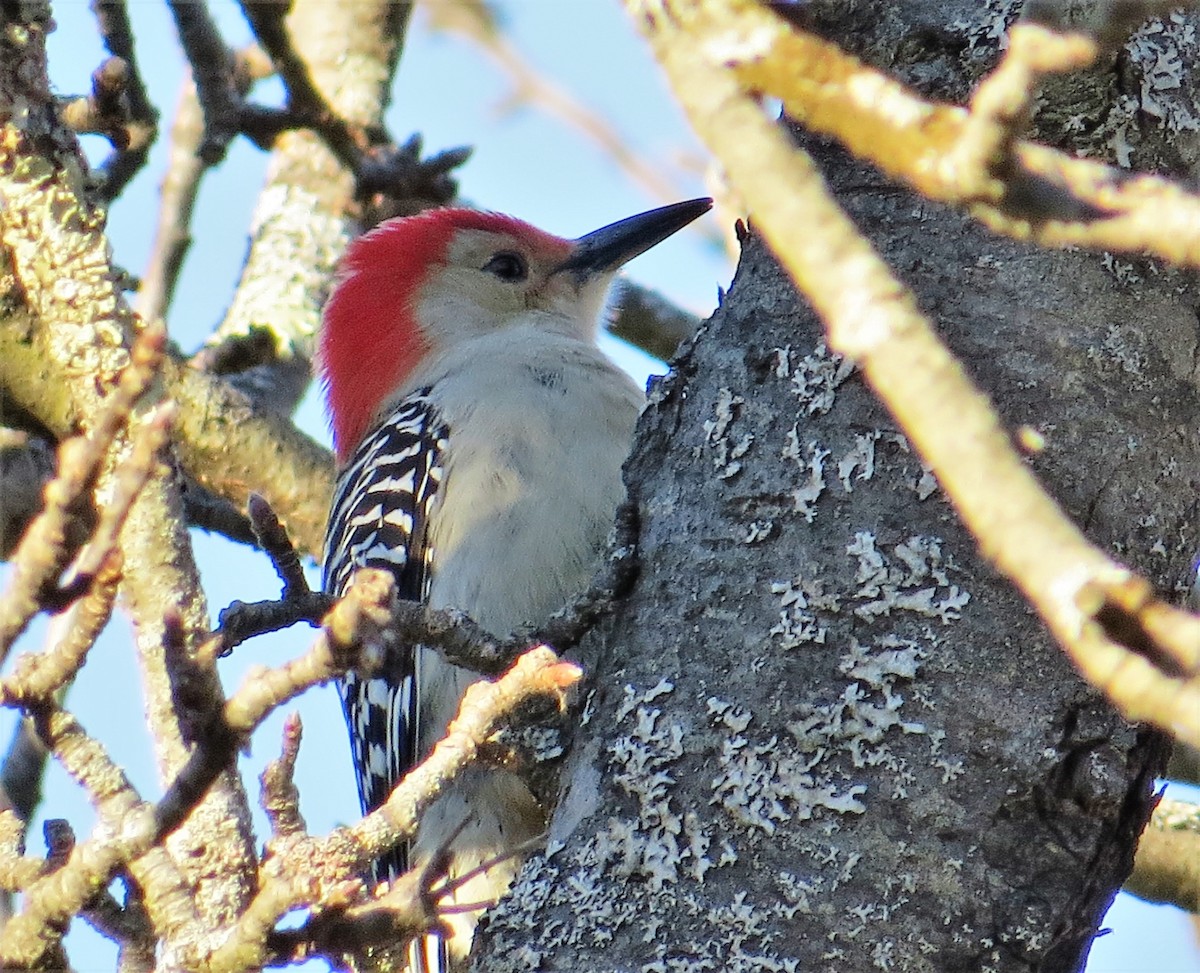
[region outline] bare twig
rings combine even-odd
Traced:
[[[270,558],[283,584],[283,591],[279,601],[252,603],[234,602],[218,615],[219,627],[212,650],[223,656],[247,638],[286,627],[302,620],[315,625],[331,608],[334,600],[329,596],[311,591],[297,553],[285,529],[264,497],[253,492],[248,499],[248,512],[257,541]]]
[[[1022,25],[1011,32],[1008,50],[998,66],[979,86],[972,99],[964,121],[942,167],[944,178],[957,184],[964,198],[1002,203],[1022,181],[1021,165],[1015,155],[1018,135],[1026,128],[1042,76],[1089,66],[1097,54],[1094,44],[1080,35],[1066,36]]]
[[[1172,904],[1191,913],[1200,913],[1200,806],[1182,801],[1163,799],[1159,803],[1139,841],[1133,871],[1125,885],[1125,890],[1147,901]]]
[[[271,826],[273,836],[290,836],[304,834],[307,828],[299,808],[299,792],[294,781],[294,771],[302,736],[302,724],[298,714],[292,714],[285,720],[280,758],[267,765],[260,777],[261,794],[260,802]]]
[[[136,910],[126,910],[108,890],[104,889],[98,892],[81,912],[81,917],[99,933],[120,946],[124,954],[132,950],[145,955],[153,955],[154,942],[151,930],[144,914]]]
[[[43,604],[50,602],[61,608],[86,590],[86,585],[55,585],[71,554],[65,543],[68,521],[89,511],[93,489],[111,443],[130,418],[134,405],[151,383],[161,362],[166,334],[160,329],[146,329],[136,344],[129,364],[88,436],[69,439],[59,447],[58,475],[46,488],[46,510],[30,525],[13,559],[13,573],[9,588],[0,599],[0,659],[4,658],[13,642]],[[88,556],[94,570],[112,548],[111,520],[106,545]]]
[[[125,97],[128,103],[130,116],[135,119],[155,122],[156,112],[149,98],[137,67],[136,52],[125,0],[93,0],[92,6],[103,43],[109,54],[124,61],[127,66],[127,74],[124,90]]]
[[[100,189],[101,198],[108,201],[114,200],[144,164],[157,133],[157,112],[149,100],[138,70],[131,28],[123,0],[96,0],[92,4],[103,41],[111,56],[92,74],[93,90],[90,96],[73,100],[63,106],[63,120],[77,132],[93,132],[105,135],[115,150],[101,167],[105,177]]]
[[[362,155],[368,147],[367,134],[363,129],[356,130],[334,112],[314,84],[307,65],[292,45],[285,19],[288,9],[287,5],[241,0],[240,6],[259,44],[271,61],[286,90],[288,109],[304,121],[305,125],[321,134],[329,148],[346,168],[355,171],[360,167]]]
[[[194,483],[189,483],[184,499],[188,525],[207,531],[217,533],[232,541],[253,547],[257,542],[247,517],[235,507],[233,503]]]
[[[533,645],[547,643],[560,652],[569,652],[629,589],[636,577],[638,524],[636,500],[628,497],[619,507],[614,521],[613,538],[606,557],[590,586],[538,628],[523,630],[507,638],[496,637],[475,623],[466,613],[451,609],[436,610],[417,602],[397,601],[392,605],[387,637],[389,644],[409,646],[418,644],[436,649],[451,663],[488,676],[505,671],[519,655]],[[234,602],[219,614],[220,628],[210,650],[222,654],[249,638],[303,621],[313,624],[334,604],[331,596],[306,589],[299,595],[285,595],[281,600],[253,603]],[[360,572],[364,577],[374,572]]]
[[[258,493],[250,493],[247,507],[252,526],[260,545],[270,558],[283,585],[283,598],[310,593],[310,589],[299,558],[286,531],[266,499]]]
[[[295,930],[271,930],[266,939],[266,950],[274,963],[283,960],[297,961],[312,956],[337,956],[351,951],[359,953],[368,948],[385,948],[394,954],[403,954],[405,943],[437,926],[440,913],[439,900],[445,894],[436,889],[449,863],[449,858],[434,856],[423,868],[411,870],[390,883],[384,894],[364,902],[338,903],[317,913]]]
[[[105,562],[86,596],[55,618],[49,627],[47,647],[42,653],[18,656],[11,670],[0,682],[0,702],[11,705],[61,698],[111,616],[121,575],[121,552],[115,551]],[[41,782],[48,753],[29,720],[20,720],[0,773],[0,787],[11,800],[14,810],[27,822],[41,799]]]
[[[6,705],[21,705],[46,701],[73,680],[92,646],[111,615],[121,574],[119,555],[106,562],[86,597],[79,602],[71,617],[72,624],[60,640],[43,652],[26,654],[18,657],[10,673],[0,680],[0,702]]]
[[[1129,719],[1148,721],[1194,743],[1200,736],[1200,620],[1155,598],[1146,582],[1090,544],[1047,495],[1012,446],[989,402],[971,383],[916,306],[915,300],[832,199],[811,159],[762,113],[756,101],[741,88],[750,59],[725,32],[716,57],[707,32],[745,29],[745,24],[720,12],[729,9],[768,18],[771,32],[742,41],[762,55],[788,35],[786,25],[755,7],[690,0],[633,0],[628,4],[649,35],[695,128],[721,159],[767,240],[825,321],[831,348],[853,359],[935,473],[986,556],[1020,588],[1086,678],[1104,692]],[[1157,225],[1153,235],[1162,244],[1167,227]],[[1140,209],[1128,216],[1137,223],[1148,214]]]
[[[547,696],[563,705],[565,694],[582,676],[577,666],[560,661],[550,649],[541,646],[523,655],[511,670],[494,682],[479,682],[469,688],[444,739],[437,744],[428,758],[399,782],[386,803],[353,826],[338,828],[325,838],[313,839],[301,834],[278,835],[270,844],[271,855],[264,864],[261,889],[248,910],[240,917],[227,942],[212,955],[209,968],[215,973],[258,967],[268,955],[268,940],[277,920],[290,910],[307,905],[344,902],[357,884],[348,885],[345,876],[358,874],[373,860],[394,845],[412,837],[422,812],[464,768],[474,761],[484,743],[519,705],[532,697]],[[425,911],[423,921],[405,927],[413,936],[437,919]],[[422,896],[417,882],[405,903]],[[378,922],[374,911],[362,915],[363,922]]]
[[[121,58],[109,57],[92,74],[92,91],[89,95],[72,98],[61,103],[60,109],[64,123],[77,133],[98,134],[104,136],[119,151],[127,148],[131,137],[126,127],[129,120],[124,97],[128,74],[128,66]]]
[[[307,654],[276,669],[254,671],[222,707],[209,717],[187,761],[154,811],[158,833],[166,835],[180,824],[218,776],[230,764],[244,740],[270,712],[308,688],[340,676],[359,661],[361,653],[388,640],[387,628],[394,599],[394,579],[384,571],[360,571],[346,597],[337,602],[324,620],[323,631]]]
[[[155,848],[152,813],[122,772],[94,739],[85,733],[74,718],[51,703],[31,708],[41,738],[68,771],[92,796],[102,823],[93,837],[74,846],[63,865],[24,887],[23,909],[8,922],[0,949],[0,965],[27,968],[53,957],[68,920],[81,911],[126,863],[147,892],[155,928],[160,935],[169,935],[182,920],[195,918],[191,897],[164,851]]]
[[[679,198],[678,178],[670,178],[659,152],[652,163],[631,148],[631,143],[608,119],[550,78],[538,71],[528,56],[519,51],[496,21],[486,3],[444,3],[425,6],[426,14],[432,28],[456,35],[470,42],[496,65],[512,84],[512,91],[505,101],[509,103],[526,102],[557,118],[592,143],[628,177],[660,202],[669,203]],[[686,232],[700,233],[717,245],[722,242],[706,222],[690,224]]]
[[[194,205],[201,181],[211,163],[199,152],[205,133],[204,115],[191,73],[182,84],[169,136],[167,169],[162,182],[154,241],[148,263],[140,279],[135,308],[144,320],[155,321],[166,316],[191,238],[189,229]],[[239,97],[244,97],[253,82],[265,76],[270,64],[264,64],[260,53],[251,48],[233,54],[232,82]]]
[[[63,588],[87,589],[104,563],[115,551],[118,537],[134,501],[153,473],[161,451],[168,442],[176,411],[174,404],[167,402],[158,406],[130,430],[131,450],[115,471],[95,532],[72,564],[62,583]]]
[[[168,0],[184,52],[191,67],[204,117],[204,136],[196,151],[207,166],[214,164],[223,158],[231,141],[240,131],[240,99],[234,81],[234,60],[203,0]]]
[[[102,388],[127,360],[127,350],[104,343],[128,325],[127,310],[119,299],[104,305],[115,318],[102,326],[68,327],[82,315],[70,290],[52,287],[48,281],[69,279],[74,287],[95,287],[111,295],[111,276],[98,276],[96,267],[108,268],[107,250],[73,224],[62,248],[46,248],[56,214],[73,212],[69,181],[64,178],[49,189],[42,179],[35,185],[5,181],[4,191],[13,208],[27,207],[31,219],[16,224],[0,219],[0,228],[21,280],[39,282],[12,311],[13,327],[0,329],[0,380],[12,402],[62,439],[74,433],[82,413],[90,425],[90,410],[82,408],[74,383],[65,383],[56,369],[46,369],[46,361],[78,370],[81,363],[100,362]],[[166,394],[179,405],[177,452],[188,473],[204,486],[244,507],[250,484],[264,491],[303,551],[319,554],[333,481],[333,464],[328,452],[279,417],[254,410],[248,400],[222,383],[188,368],[170,364],[165,375]],[[317,266],[311,281],[307,277],[296,286],[307,293],[305,319],[315,327],[321,284],[332,270],[337,250],[329,252],[328,239],[317,240],[311,253],[307,243],[297,253],[274,238],[260,240],[264,250],[286,254],[287,272],[272,258],[253,268],[265,320],[268,303],[277,313],[279,293],[261,295],[269,264],[290,280],[297,266]],[[298,197],[289,208],[296,220],[282,235],[293,230],[306,241],[314,241],[312,196],[306,208]],[[289,472],[289,476],[261,481],[263,468]],[[62,254],[81,254],[79,267],[69,263]],[[301,209],[308,221],[301,231]]]
[[[217,631],[210,651],[220,656],[226,655],[234,648],[250,638],[289,627],[300,622],[317,625],[334,603],[333,597],[320,592],[310,592],[303,595],[277,600],[249,603],[234,601],[219,613]]]

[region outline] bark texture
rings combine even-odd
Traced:
[[[529,861],[513,893],[488,920],[478,970],[1079,970],[1102,915],[1128,871],[1163,755],[1159,738],[1124,723],[1076,674],[1017,594],[991,571],[899,431],[847,363],[826,353],[820,326],[765,250],[751,239],[729,295],[651,398],[626,475],[641,508],[641,578],[630,598],[584,649],[592,687],[545,854]],[[1030,451],[1030,463],[1086,532],[1166,591],[1180,584],[1195,546],[1198,437],[1196,281],[1191,273],[1084,252],[1048,252],[992,236],[961,215],[897,189],[834,147],[806,139],[846,209],[910,287]],[[830,35],[937,96],[962,98],[993,60],[1006,9],[921,4],[816,4],[806,7]],[[1163,124],[1124,105],[1150,89],[1136,70],[1138,45],[1175,42],[1151,29],[1096,75],[1068,80],[1104,109],[1084,148],[1182,172],[1191,164]],[[1072,144],[1053,114],[1038,118],[1040,137]]]
[[[490,926],[492,969],[522,969],[535,954],[545,969],[1072,970],[1079,966],[1104,911],[1128,870],[1161,755],[1155,739],[1125,724],[1080,680],[1017,595],[991,572],[901,436],[847,364],[825,353],[820,328],[763,248],[751,243],[726,301],[654,396],[627,473],[640,495],[642,576],[632,596],[587,654],[595,685],[545,857],[536,859]],[[1195,338],[1175,344],[1131,324],[1149,304],[1168,333],[1195,330],[1191,310],[1175,291],[1192,286],[1171,273],[1133,294],[1114,281],[1098,256],[1038,252],[987,236],[963,218],[889,188],[832,149],[823,153],[846,204],[913,286],[1011,422],[1038,427],[1048,442],[1036,465],[1071,511],[1161,585],[1183,567],[1196,524],[1188,468],[1195,468],[1197,399],[1188,381]],[[1141,349],[1140,375],[1130,376],[1113,334]]]

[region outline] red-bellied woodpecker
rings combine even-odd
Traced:
[[[595,346],[597,331],[617,269],[710,209],[711,200],[699,199],[655,209],[572,240],[556,237],[505,215],[446,208],[384,223],[351,245],[325,312],[319,354],[340,471],[326,537],[325,590],[340,596],[358,567],[383,567],[395,573],[401,597],[463,610],[496,636],[542,621],[585,586],[597,564],[623,490],[620,472],[643,395]],[[401,776],[440,739],[474,674],[443,662],[435,651],[416,646],[391,671],[367,680],[350,674],[341,685],[364,813],[380,805]],[[516,775],[481,768],[467,772],[426,814],[408,854],[417,866],[448,842],[452,876],[462,875],[536,836],[544,826],[542,811]],[[413,952],[412,967],[453,965],[468,952],[479,910],[447,915],[452,931],[444,943],[435,935]],[[459,903],[493,903],[508,887],[519,863],[511,858],[487,868],[456,890]],[[378,878],[393,877],[406,863],[402,854],[379,864]]]

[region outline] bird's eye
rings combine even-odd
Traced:
[[[523,256],[513,252],[501,252],[494,255],[483,267],[483,271],[490,273],[502,280],[509,282],[518,282],[526,279],[528,275],[528,268]]]

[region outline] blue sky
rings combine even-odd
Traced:
[[[476,153],[460,173],[462,193],[482,205],[519,216],[558,234],[573,236],[668,200],[650,196],[584,138],[532,106],[504,107],[509,83],[474,47],[450,36],[429,34],[419,11],[404,54],[388,123],[396,138],[421,131],[428,151],[470,143]],[[701,177],[674,164],[685,153],[703,158],[647,50],[614,0],[516,0],[505,5],[509,38],[536,66],[610,120],[631,146],[675,183],[679,200],[707,193]],[[245,254],[246,231],[267,158],[245,142],[237,142],[226,165],[207,177],[193,226],[195,243],[170,316],[171,334],[186,350],[196,348],[224,313]],[[100,735],[145,795],[159,793],[146,735],[127,619],[118,613],[71,694],[71,704],[87,728]],[[306,729],[297,772],[309,827],[318,833],[359,814],[340,707],[332,687],[307,693],[297,704]],[[1149,907],[1123,895],[1107,922],[1115,930],[1094,949],[1088,973],[1192,973],[1200,968],[1184,915],[1173,909]],[[685,232],[635,261],[629,274],[701,314],[713,308],[718,286],[727,286],[733,269],[725,254],[700,232]],[[278,583],[262,555],[198,532],[196,546],[213,615],[231,601],[277,597]],[[130,4],[143,71],[167,128],[182,76],[182,61],[166,6],[157,0],[134,0]],[[147,257],[165,154],[161,140],[145,170],[112,209],[110,231],[117,262],[138,274]],[[59,29],[50,41],[53,82],[62,94],[86,91],[90,73],[102,56],[86,1],[54,3]],[[278,664],[308,645],[308,631],[297,629],[243,645],[221,668],[225,686],[232,691],[250,664]],[[80,836],[90,828],[93,815],[77,789],[53,763],[47,776],[46,809],[71,820]],[[71,955],[80,973],[113,969],[115,951],[84,924],[76,923],[70,937]],[[241,759],[244,777],[253,784],[262,765],[277,752],[283,716],[280,711],[255,737],[251,754]],[[234,3],[220,0],[211,5],[233,45],[249,39]],[[309,395],[297,417],[305,431],[328,441],[316,396]],[[642,375],[658,365],[635,352],[621,352],[622,362]],[[0,712],[0,739],[7,741],[13,723],[9,711]],[[44,622],[22,647],[38,645]],[[101,158],[105,148],[97,142],[88,148]]]

